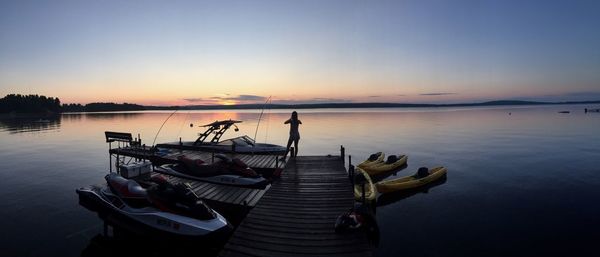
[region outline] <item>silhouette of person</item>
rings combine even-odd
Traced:
[[[284,124],[290,124],[290,128],[289,137],[286,149],[286,151],[282,159],[285,160],[286,157],[290,149],[292,142],[294,143],[294,150],[291,154],[292,157],[296,157],[298,152],[298,143],[300,139],[299,129],[299,125],[303,123],[298,119],[298,113],[294,110],[291,115],[291,118],[285,121]]]

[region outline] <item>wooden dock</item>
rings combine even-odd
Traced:
[[[338,156],[330,157],[313,157],[303,156],[290,160],[283,172],[281,179],[273,183],[271,187],[262,197],[237,228],[220,253],[220,256],[366,256],[372,256],[372,249],[364,233],[357,232],[346,234],[337,234],[334,230],[334,226],[337,216],[351,208],[354,203],[353,191],[343,164],[343,159]]]
[[[175,183],[179,182],[188,183],[196,194],[202,199],[210,203],[218,202],[223,204],[238,205],[245,206],[251,208],[255,206],[268,189],[258,189],[238,187],[234,186],[222,185],[212,183],[195,181],[170,176],[169,179],[170,182]]]

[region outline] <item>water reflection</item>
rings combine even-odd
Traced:
[[[43,117],[34,117],[12,118],[0,118],[0,131],[6,131],[10,134],[50,131],[59,129],[61,124],[61,116],[45,116]]]
[[[299,110],[299,117],[303,123],[301,127],[300,155],[339,154],[339,145],[343,144],[355,164],[377,151],[409,155],[408,169],[384,174],[386,179],[410,175],[419,167],[445,166],[449,168],[452,180],[440,187],[443,180],[413,191],[380,195],[377,214],[382,240],[374,255],[389,256],[479,256],[483,254],[502,256],[540,256],[543,249],[566,252],[564,256],[579,255],[593,249],[593,240],[600,238],[600,208],[595,204],[600,197],[599,140],[600,116],[579,111],[581,106],[454,109],[450,108],[409,110],[395,109]],[[144,143],[151,144],[160,126],[172,112],[158,112],[86,114],[66,114],[48,121],[0,119],[0,189],[0,226],[8,237],[0,241],[0,256],[77,256],[83,253],[87,256],[119,255],[133,251],[120,248],[135,241],[101,235],[94,237],[99,231],[97,215],[82,208],[77,203],[75,188],[99,183],[108,169],[107,150],[103,131],[123,131],[141,135]],[[198,126],[220,119],[243,119],[239,132],[229,131],[223,138],[247,134],[253,137],[260,111],[179,111],[170,118],[158,136],[156,143],[197,139]],[[292,110],[277,110],[263,116],[256,141],[283,144],[287,142],[289,127],[283,125]],[[89,227],[96,229],[79,237],[65,236]],[[143,254],[152,244],[129,248]],[[556,112],[568,108],[572,113],[565,115]]]
[[[408,190],[404,190],[396,192],[388,193],[380,195],[377,199],[377,206],[379,207],[389,205],[398,202],[402,200],[421,193],[427,194],[433,188],[445,184],[447,180],[447,175],[444,175],[443,177],[426,185],[416,188]]]
[[[119,112],[117,113],[94,113],[74,114],[64,114],[67,116],[77,116],[82,117],[80,116],[84,115],[86,119],[92,119],[90,120],[99,119],[99,120],[106,119],[113,119],[117,118],[128,119],[132,119],[137,117],[143,114],[144,113],[128,112]]]
[[[188,257],[192,255],[205,256],[217,256],[221,246],[219,245],[208,245],[204,244],[200,241],[185,241],[161,237],[154,237],[146,231],[140,228],[129,226],[121,226],[121,224],[129,224],[122,221],[116,221],[113,219],[104,219],[105,225],[104,232],[93,236],[86,247],[81,252],[81,257],[101,257],[124,256],[171,256],[175,257],[182,256]]]

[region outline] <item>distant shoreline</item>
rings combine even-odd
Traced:
[[[525,106],[548,105],[562,105],[585,104],[600,104],[600,100],[594,101],[577,101],[555,102],[518,101],[515,100],[503,100],[499,101],[494,101],[475,103],[439,104],[421,104],[399,103],[333,103],[311,104],[251,104],[229,105],[198,105],[176,106],[149,106],[135,105],[140,108],[131,109],[131,108],[118,109],[118,104],[113,105],[109,110],[79,111],[86,113],[121,111],[138,111],[173,110],[247,110],[268,108],[269,109],[338,109],[361,108],[432,108],[455,107],[474,107],[497,106]]]
[[[131,103],[124,103],[102,102],[89,103],[84,105],[75,103],[65,104],[61,104],[57,97],[48,97],[41,95],[32,95],[10,94],[0,99],[0,118],[15,117],[35,117],[56,115],[62,113],[88,113],[111,112],[138,111],[157,111],[162,110],[166,111],[181,110],[248,110],[275,109],[337,109],[360,108],[432,108],[465,107],[506,106],[562,105],[573,104],[600,104],[600,100],[590,101],[575,101],[553,102],[528,101],[516,100],[504,100],[470,103],[440,104],[389,103],[381,102],[374,102],[352,103],[348,102],[338,103],[281,104],[265,104],[261,103],[251,104],[223,105],[196,105],[174,106],[148,106]]]

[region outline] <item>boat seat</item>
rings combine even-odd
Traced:
[[[146,199],[147,195],[147,191],[138,183],[136,181],[127,179],[115,173],[111,173],[106,176],[107,182],[112,191],[123,198]]]

